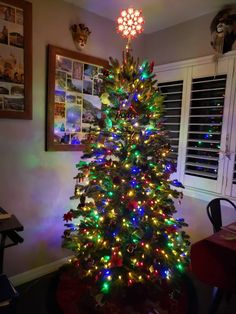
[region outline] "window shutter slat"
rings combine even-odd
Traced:
[[[192,170],[188,170],[188,174],[193,175],[200,177],[204,177],[212,179],[217,179],[217,174],[209,173],[205,173],[201,171]]]
[[[171,149],[172,150],[169,157],[176,165],[177,163],[178,153],[179,139],[179,135],[180,127],[182,98],[183,86],[183,80],[180,81],[164,82],[157,84],[161,92],[165,97],[163,104],[164,105],[164,109],[166,113],[164,117],[164,122],[163,124],[167,130],[169,134]]]
[[[218,157],[203,156],[202,154],[201,159],[218,161]],[[193,155],[189,154],[186,156],[189,158],[193,158],[197,159],[200,158],[196,155]]]

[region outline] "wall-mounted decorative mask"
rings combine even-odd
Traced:
[[[70,26],[70,29],[74,43],[77,49],[80,50],[84,48],[87,42],[88,37],[91,33],[91,32],[88,27],[85,26],[85,24],[74,24]]]
[[[221,55],[231,50],[234,43],[236,39],[236,5],[228,5],[224,7],[223,7],[214,18],[211,23],[210,28],[212,38],[211,40],[211,44],[217,56]]]

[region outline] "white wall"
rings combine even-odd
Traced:
[[[194,58],[204,56],[212,55],[214,52],[210,44],[211,40],[210,25],[212,20],[216,13],[212,13],[196,18],[166,29],[145,36],[144,40],[145,48],[143,51],[143,57],[148,59],[154,61],[156,66],[162,64]],[[236,45],[234,44],[233,48],[236,49]]]
[[[86,47],[84,53],[99,57],[106,58],[110,56],[120,58],[124,43],[120,36],[116,34],[115,23],[75,7],[61,0],[32,0],[33,8],[33,120],[12,120],[8,119],[0,121],[0,143],[1,151],[0,174],[0,206],[18,217],[25,229],[21,234],[25,239],[24,243],[6,250],[5,258],[4,271],[10,276],[24,272],[36,267],[52,262],[72,253],[61,248],[61,236],[64,229],[63,225],[62,216],[69,207],[69,200],[74,188],[73,176],[76,172],[75,165],[80,159],[80,153],[72,152],[45,152],[45,114],[46,92],[46,46],[50,44],[72,50],[76,50],[69,31],[69,26],[74,23],[84,22],[92,31]],[[209,16],[189,24],[194,34],[181,25],[177,27],[151,35],[143,36],[135,40],[133,48],[135,55],[146,57],[152,61],[157,59],[159,64],[211,53],[210,48],[205,46],[209,44],[208,28]],[[207,203],[193,198],[184,197],[181,206],[177,206],[179,212],[179,216],[183,216],[189,224],[188,230],[191,235],[193,242],[211,233],[211,227],[206,217],[205,208]],[[200,22],[204,21],[204,25]]]
[[[204,238],[212,234],[212,226],[207,216],[206,209],[208,202],[184,195],[183,199],[182,199],[180,204],[176,200],[175,205],[177,212],[174,216],[181,218],[181,217],[185,219],[185,222],[189,225],[184,230],[190,235],[190,239],[192,243]]]

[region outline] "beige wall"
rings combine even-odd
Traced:
[[[4,269],[7,274],[11,276],[54,261],[72,253],[61,248],[61,236],[64,229],[62,218],[65,211],[70,208],[69,198],[73,192],[74,186],[73,177],[76,173],[75,165],[80,159],[80,153],[72,152],[45,152],[45,114],[46,92],[46,46],[50,44],[72,50],[76,50],[69,31],[69,24],[83,22],[93,31],[86,46],[84,53],[99,57],[107,58],[110,56],[120,58],[124,43],[116,33],[115,23],[75,7],[61,0],[33,0],[33,120],[0,120],[0,139],[1,155],[0,172],[1,176],[0,185],[0,206],[17,216],[24,226],[25,230],[21,233],[25,240],[24,243],[6,250]],[[135,41],[133,49],[135,54],[162,63],[210,54],[208,30],[209,18],[206,16],[199,20],[195,20],[187,30],[184,24],[146,37],[142,36]],[[189,224],[188,230],[194,241],[211,233],[210,223],[206,219],[205,210],[206,202],[185,197],[181,206],[177,206],[180,214],[184,216]]]
[[[33,120],[0,120],[0,146],[1,151],[0,174],[0,206],[4,208],[9,212],[16,215],[24,226],[25,230],[22,234],[25,240],[23,244],[6,249],[4,271],[9,275],[17,274],[56,260],[71,253],[61,249],[61,236],[64,229],[62,217],[64,213],[69,208],[69,198],[72,194],[74,189],[73,177],[76,173],[75,164],[80,160],[80,153],[72,152],[45,152],[45,114],[46,92],[46,46],[50,44],[72,50],[76,50],[69,31],[69,26],[73,23],[83,22],[93,31],[86,46],[84,53],[99,57],[106,58],[110,56],[121,58],[124,42],[116,32],[115,24],[111,21],[89,13],[61,0],[33,0]],[[134,51],[138,53],[140,44],[137,39]]]
[[[214,51],[213,50],[210,44],[211,40],[211,36],[209,27],[212,20],[215,14],[207,14],[195,19],[182,23],[170,28],[162,30],[158,32],[146,35],[144,40],[145,48],[143,51],[143,57],[148,59],[154,61],[156,65],[164,64],[198,57],[212,55]],[[234,45],[234,49],[236,49],[236,45]]]

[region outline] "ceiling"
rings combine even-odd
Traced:
[[[131,6],[138,9],[142,9],[144,20],[145,18],[144,31],[146,33],[150,33],[161,30],[194,18],[213,12],[217,12],[226,4],[235,3],[235,0],[131,0],[63,0],[72,3],[82,8],[106,18],[116,21],[116,19],[120,14],[121,10]]]

